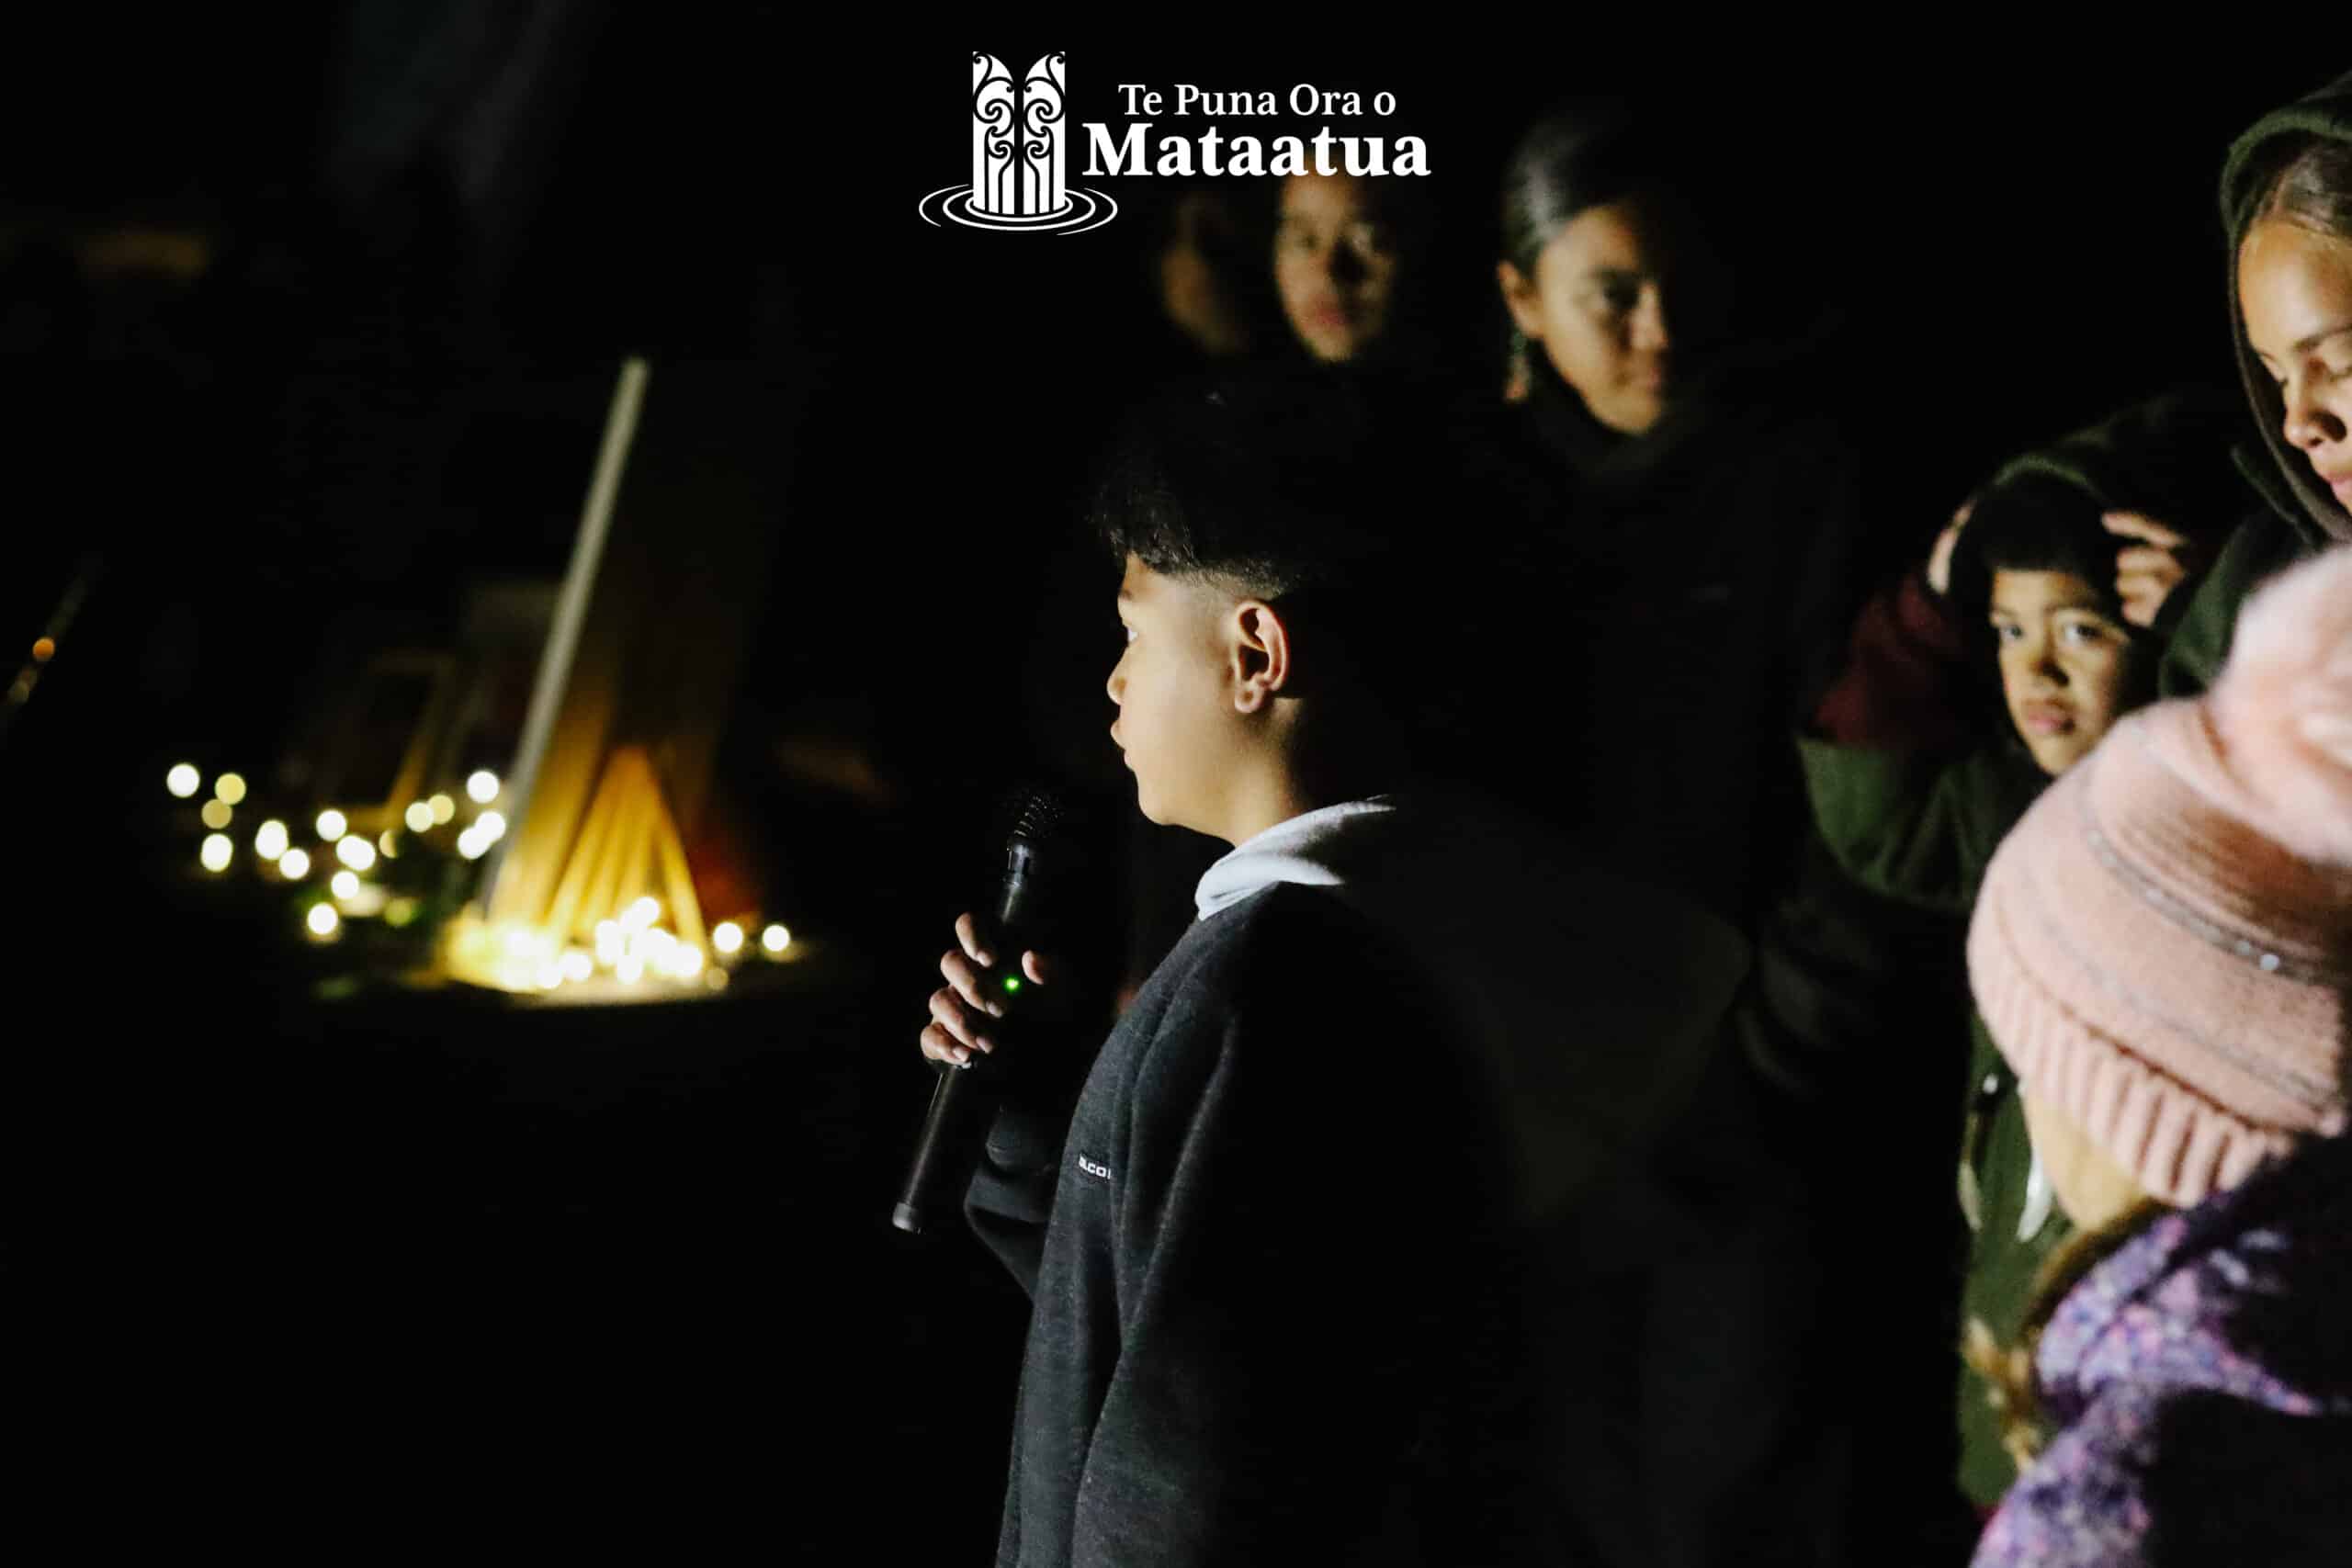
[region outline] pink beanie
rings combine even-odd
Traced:
[[[2347,1029],[2352,1029],[2352,546],[2302,564],[2265,588],[2243,608],[2228,664],[2206,698],[2165,703],[2128,716],[2039,799],[1998,848],[1987,870],[1968,939],[1972,982],[1986,1027],[2029,1093],[2062,1111],[2150,1195],[2188,1207],[2309,1136],[2335,1136],[2346,1127]]]

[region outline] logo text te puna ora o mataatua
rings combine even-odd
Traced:
[[[1154,134],[1160,117],[1272,117],[1286,111],[1296,119],[1350,118],[1368,111],[1363,95],[1299,84],[1283,98],[1272,92],[1209,92],[1183,84],[1168,95],[1134,83],[1117,86],[1130,121],[1117,136],[1102,122],[1084,123],[1088,176],[1427,175],[1427,147],[1419,137],[1338,135],[1327,122],[1310,136],[1232,134],[1212,122],[1196,135]],[[1067,175],[1068,145],[1077,126],[1068,112],[1068,55],[1044,54],[1018,73],[991,54],[973,52],[968,106],[968,184],[933,190],[916,205],[923,222],[1010,232],[1076,235],[1098,230],[1116,217],[1120,206],[1111,192],[1071,184]],[[1368,112],[1384,118],[1396,112],[1396,96],[1384,90],[1371,95]]]
[[[1086,123],[1088,177],[1153,175],[1174,177],[1316,175],[1427,175],[1427,147],[1420,137],[1338,135],[1326,124],[1311,137],[1227,135],[1214,123],[1193,136],[1155,134],[1155,121],[1133,118],[1119,136],[1101,121]],[[1176,86],[1173,111],[1163,108],[1168,96],[1136,84],[1119,84],[1129,117],[1200,113],[1229,117],[1280,114],[1285,104],[1272,92],[1207,92],[1189,85]],[[1290,92],[1286,104],[1290,114],[1356,115],[1365,111],[1359,93],[1329,91],[1303,83]],[[1382,115],[1395,112],[1395,95],[1384,92],[1373,95],[1372,112]]]

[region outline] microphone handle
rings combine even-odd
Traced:
[[[962,1188],[967,1182],[996,1100],[989,1057],[976,1054],[967,1067],[939,1062],[929,1106],[891,1222],[899,1230],[920,1235],[935,1213],[960,1206]],[[1030,844],[1018,839],[1008,846],[1006,871],[993,918],[999,964],[1009,976],[1020,976],[1020,954],[1029,948],[1036,884]],[[1006,993],[1006,1014],[995,1029],[1000,1044],[1004,1043],[1003,1024],[1017,1019],[1020,1010],[1014,994]]]

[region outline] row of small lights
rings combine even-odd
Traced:
[[[342,867],[329,881],[334,897],[348,905],[363,897],[361,874],[372,870],[378,858],[398,858],[396,835],[388,829],[374,842],[351,832],[344,812],[327,807],[313,822],[319,840],[330,844]],[[205,802],[199,816],[209,831],[199,848],[199,863],[209,873],[223,874],[233,861],[234,843],[225,831],[249,790],[245,781],[236,773],[224,773],[215,780],[213,796]],[[275,818],[261,823],[253,846],[258,858],[274,863],[287,882],[299,882],[309,874],[312,858],[308,851],[293,845],[288,825]],[[503,816],[486,809],[459,835],[458,851],[469,860],[477,859],[507,830]],[[418,834],[454,819],[457,802],[445,793],[409,806],[403,819]],[[201,774],[193,764],[182,762],[168,770],[165,787],[176,798],[190,799],[202,785]],[[305,921],[313,935],[323,940],[334,936],[343,919],[333,904],[322,903],[311,908]],[[465,786],[470,799],[484,806],[496,799],[502,785],[494,773],[481,769],[469,776]],[[388,921],[398,928],[415,918],[417,900],[401,897],[381,906]]]
[[[599,922],[594,954],[577,948],[543,959],[535,976],[545,989],[589,978],[599,966],[612,970],[624,983],[636,983],[650,965],[677,980],[693,980],[705,963],[701,949],[653,926],[661,912],[658,899],[640,898],[620,919]],[[361,874],[372,868],[379,853],[396,859],[394,834],[387,830],[375,844],[347,831],[348,820],[341,811],[328,807],[313,822],[320,840],[332,843],[343,867],[329,881],[334,897],[348,904],[362,893]],[[223,830],[247,793],[246,782],[235,773],[223,773],[200,814],[209,832],[199,851],[199,862],[209,873],[224,873],[233,859],[233,843]],[[274,863],[287,881],[300,881],[311,871],[311,855],[292,842],[283,821],[266,820],[255,834],[254,851],[261,859]],[[503,814],[486,809],[459,835],[458,849],[467,860],[478,859],[508,828]],[[455,818],[456,802],[445,793],[409,805],[402,818],[413,832],[421,834]],[[188,799],[201,787],[201,775],[192,764],[179,763],[167,773],[166,787],[176,798]],[[734,921],[722,921],[711,931],[712,946],[726,957],[742,951],[747,932]],[[470,799],[485,807],[497,798],[502,785],[496,775],[483,769],[469,775],[465,787]],[[322,940],[335,935],[342,919],[333,904],[320,903],[310,910],[306,924]],[[773,958],[790,947],[789,929],[772,922],[760,932],[760,948]],[[383,907],[387,918],[397,928],[414,917],[415,899],[402,897]],[[513,954],[517,932],[508,938]]]
[[[617,919],[598,922],[592,949],[573,946],[558,953],[548,934],[524,927],[504,933],[498,968],[503,982],[519,990],[532,984],[550,992],[566,983],[586,982],[602,969],[625,985],[635,985],[650,975],[686,984],[701,978],[713,987],[725,984],[724,969],[706,973],[707,959],[701,947],[655,925],[662,913],[661,901],[650,896],[639,899]],[[731,920],[720,922],[711,930],[711,944],[725,960],[744,952],[750,936],[743,926]],[[782,956],[793,940],[786,926],[771,923],[760,931],[759,947],[771,958]]]

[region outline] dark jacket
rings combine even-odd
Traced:
[[[2087,1274],[2062,1301],[2038,1344],[2035,1371],[2044,1407],[2057,1430],[2007,1497],[1978,1547],[1977,1568],[2132,1568],[2230,1563],[2310,1568],[2352,1562],[2352,1338],[2343,1332],[2343,1305],[2352,1288],[2352,1140],[2323,1140],[2187,1212],[2168,1212]]]
[[[1511,1231],[1496,1114],[1403,961],[1334,899],[1316,889],[1277,886],[1193,927],[1146,985],[1099,1055],[1064,1138],[1002,1114],[967,1202],[975,1226],[1030,1289],[1035,1304],[1021,1385],[999,1562],[1010,1564],[1531,1562],[1552,1524],[1537,1504],[1525,1254]]]
[[[1700,897],[1745,931],[1781,877],[1804,806],[1785,739],[1833,672],[1858,596],[1861,518],[1859,457],[1842,425],[1760,367],[1692,393],[1647,434],[1633,439],[1603,428],[1545,362],[1520,414],[1532,459],[1549,470],[1558,498],[1539,573],[1552,586],[1540,650],[1541,696],[1520,718],[1544,743],[1539,773],[1556,817],[1594,829],[1595,847]]]
[[[1526,451],[1555,500],[1529,537],[1548,548],[1521,569],[1545,598],[1523,617],[1538,645],[1508,663],[1529,671],[1510,725],[1536,742],[1521,799],[1584,835],[1602,862],[1687,892],[1751,937],[1792,874],[1805,810],[1788,737],[1835,669],[1863,574],[1860,457],[1838,410],[1838,380],[1814,345],[1770,345],[1689,387],[1653,430],[1634,438],[1603,428],[1539,353],[1530,399],[1515,412]],[[1825,1245],[1814,1217],[1825,1210],[1802,1170],[1815,1139],[1786,1118],[1726,1036],[1692,1107],[1661,1142],[1652,1163],[1679,1243],[1652,1266],[1643,1307],[1596,1337],[1628,1348],[1617,1359],[1637,1407],[1653,1545],[1619,1547],[1625,1562],[1681,1564],[1815,1562],[1837,1535],[1849,1449],[1823,1399],[1828,1337],[1817,1331]]]

